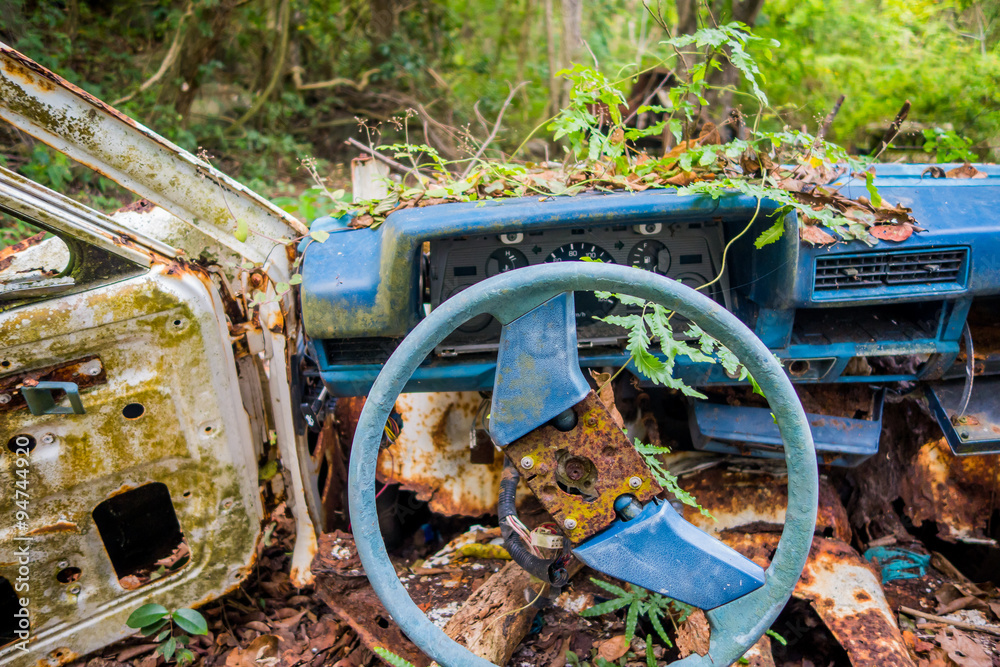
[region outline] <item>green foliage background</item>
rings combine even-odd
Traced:
[[[563,0],[127,0],[0,0],[0,39],[92,93],[122,109],[188,150],[206,149],[217,165],[268,196],[299,195],[310,180],[297,161],[303,157],[318,157],[320,172],[337,187],[345,183],[344,161],[356,152],[343,147],[344,138],[358,135],[357,116],[380,126],[384,141],[402,137],[403,130],[385,121],[416,108],[407,122],[410,142],[432,144],[444,154],[468,148],[442,128],[463,128],[483,139],[513,84],[529,82],[514,98],[491,149],[512,151],[530,131],[552,115],[553,64],[549,46],[561,53]],[[783,44],[773,55],[757,50],[764,88],[775,112],[761,118],[766,129],[807,127],[812,133],[840,94],[847,97],[827,137],[864,153],[908,98],[913,104],[909,119],[926,127],[952,129],[971,140],[971,149],[980,159],[993,160],[1000,149],[1000,8],[994,0],[765,0],[756,20],[755,33]],[[587,45],[573,56],[576,61],[598,66],[628,92],[628,76],[669,56],[661,42],[670,36],[650,16],[655,12],[673,33],[681,6],[695,0],[646,0],[647,11],[639,0],[583,1],[581,34]],[[108,211],[132,196],[17,132],[0,127],[0,163]],[[138,87],[158,70],[179,34],[179,55],[163,77],[141,92]],[[339,80],[336,85],[304,90],[297,85]],[[273,81],[274,86],[259,106],[253,102]],[[563,147],[549,143],[552,157],[561,157]],[[702,5],[701,26],[713,20]],[[933,159],[918,150],[910,159]]]

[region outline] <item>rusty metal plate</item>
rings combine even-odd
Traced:
[[[36,369],[28,372],[17,373],[0,378],[0,413],[28,408],[20,390],[22,386],[32,386],[42,381],[73,382],[81,389],[107,383],[106,372],[99,356],[92,354],[77,360]],[[55,400],[59,401],[65,392],[57,390],[53,392]]]
[[[571,431],[563,432],[550,425],[540,427],[509,445],[504,452],[517,465],[522,476],[543,506],[563,528],[570,541],[577,544],[607,527],[615,520],[614,502],[620,495],[631,494],[641,503],[646,503],[660,492],[661,488],[642,459],[596,394],[592,390],[585,399],[572,408],[577,417],[577,424]],[[533,462],[529,469],[522,465],[528,457]],[[633,488],[629,481],[638,477],[638,484]]]

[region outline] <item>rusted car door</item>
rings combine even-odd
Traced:
[[[0,117],[147,198],[111,218],[1,168],[0,225],[17,219],[51,235],[38,237],[0,261],[0,484],[0,665],[63,664],[133,632],[124,624],[131,611],[152,600],[170,607],[194,606],[230,590],[250,571],[264,513],[258,486],[258,464],[273,444],[280,453],[299,536],[293,557],[293,582],[306,583],[315,546],[308,471],[299,468],[299,454],[306,447],[292,427],[287,341],[298,336],[291,294],[277,295],[275,285],[289,279],[291,258],[282,242],[306,231],[298,222],[199,160],[0,43]]]

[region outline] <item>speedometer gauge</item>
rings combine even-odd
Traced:
[[[575,292],[576,322],[578,327],[593,324],[594,318],[604,317],[611,313],[618,301],[613,298],[600,299],[592,292]],[[546,263],[587,259],[610,264],[614,263],[611,254],[602,248],[592,243],[580,242],[574,242],[562,246],[553,251],[546,259]]]
[[[553,262],[580,260],[585,257],[594,261],[600,261],[604,263],[614,263],[612,256],[607,251],[592,243],[578,242],[574,242],[561,246],[554,251],[545,259],[546,263]]]

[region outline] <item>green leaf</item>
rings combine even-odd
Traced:
[[[129,617],[125,623],[128,627],[137,629],[152,625],[167,617],[169,613],[165,607],[159,604],[154,603],[150,603],[142,606],[135,610]]]
[[[173,657],[177,648],[177,642],[175,638],[172,637],[158,647],[156,652],[161,654],[168,663]]]
[[[236,230],[234,234],[235,238],[242,243],[247,241],[249,229],[247,222],[244,220],[237,220],[237,226]]]
[[[657,666],[653,650],[652,635],[647,633],[646,638],[646,647],[645,651],[646,663],[647,667],[657,667]]]
[[[171,631],[170,629],[166,629],[157,635],[154,641],[161,642],[169,636]]]
[[[626,591],[617,585],[598,579],[592,577],[590,580],[593,584],[618,597],[630,598],[634,595]]]
[[[788,642],[784,637],[772,629],[768,629],[766,632],[766,635],[774,639],[783,646],[787,646]]]
[[[315,241],[319,243],[324,243],[330,236],[329,232],[324,231],[320,230],[315,230],[310,232],[309,236]]]
[[[263,482],[271,479],[278,473],[278,464],[277,460],[270,460],[258,469],[258,480]]]
[[[754,245],[758,250],[779,240],[784,231],[785,222],[784,217],[780,217],[771,227],[766,230],[755,240]]]
[[[634,600],[630,606],[626,618],[626,622],[625,633],[626,641],[631,642],[634,636],[637,624],[640,604],[639,600]]]
[[[877,208],[881,205],[882,199],[874,183],[874,179],[875,175],[873,171],[870,170],[865,172],[865,185],[868,192],[871,205]]]
[[[174,610],[172,617],[175,623],[184,631],[195,635],[204,635],[208,633],[208,628],[207,623],[203,615],[196,610],[185,608]]]
[[[580,616],[589,617],[600,616],[617,610],[631,603],[633,601],[629,596],[624,598],[618,598],[600,603],[593,606],[580,612]]]
[[[375,647],[374,652],[381,658],[394,667],[414,667],[414,665],[408,661],[392,652],[382,647]]]
[[[177,665],[185,665],[194,662],[195,657],[192,651],[186,648],[182,648],[177,651],[176,657]]]
[[[140,629],[140,634],[143,636],[150,636],[159,632],[162,628],[168,624],[169,620],[168,618],[161,618],[160,620],[148,625],[144,626]]]
[[[290,277],[289,282],[290,285],[297,285],[301,284],[303,279],[301,274],[295,274]]]
[[[659,637],[668,647],[672,647],[673,645],[662,624],[660,617],[660,612],[656,610],[651,610],[648,615],[650,621]]]

